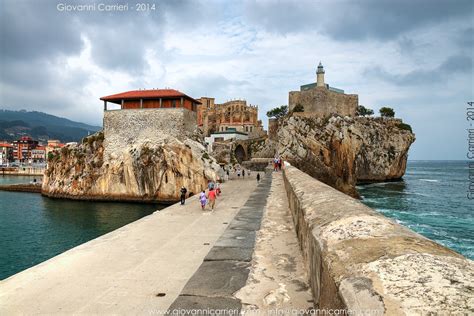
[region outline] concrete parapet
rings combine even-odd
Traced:
[[[349,309],[353,315],[453,314],[468,314],[474,312],[474,263],[461,255],[426,238],[394,222],[354,199],[313,178],[288,164],[284,168],[284,179],[290,207],[303,256],[308,270],[316,309]]]

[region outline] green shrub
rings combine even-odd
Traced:
[[[401,122],[403,123],[399,123],[397,126],[398,128],[402,130],[406,130],[412,132],[412,127],[408,124]]]
[[[389,107],[382,107],[379,111],[381,116],[383,117],[392,118],[395,116],[395,113],[393,109]]]

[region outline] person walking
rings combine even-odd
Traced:
[[[213,189],[209,191],[208,196],[209,200],[209,204],[211,208],[211,211],[215,210],[214,209],[216,198],[217,197],[216,190]]]
[[[261,174],[257,173],[257,177],[256,177],[258,184],[260,180],[260,175]]]
[[[226,179],[224,180],[228,181],[229,179],[229,169],[227,169],[226,172]]]
[[[181,203],[181,205],[183,205],[185,204],[185,202],[187,190],[183,185],[180,191],[181,193],[180,199]]]
[[[241,171],[240,169],[237,169],[237,173],[238,179],[240,179]]]
[[[219,196],[221,192],[220,185],[220,183],[218,182],[216,182],[215,188],[217,196]]]
[[[243,169],[242,172],[242,177],[245,178],[245,169]]]
[[[207,203],[207,199],[206,197],[205,190],[203,190],[200,194],[200,195],[199,199],[201,204],[202,210],[204,210]]]
[[[209,180],[208,183],[208,190],[214,189],[214,182],[211,180]]]

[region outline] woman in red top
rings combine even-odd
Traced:
[[[217,190],[211,189],[208,194],[209,204],[211,206],[211,210],[215,210],[214,209],[216,198],[216,191]]]

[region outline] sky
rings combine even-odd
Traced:
[[[325,79],[330,85],[359,95],[359,103],[378,112],[379,107],[388,106],[394,108],[396,115],[412,126],[417,139],[410,149],[409,159],[465,159],[467,150],[466,102],[474,100],[474,0],[446,0],[290,1],[172,1],[144,0],[139,3],[155,4],[155,10],[136,11],[136,0],[68,0],[0,0],[0,108],[36,110],[95,125],[102,125],[103,107],[100,97],[129,90],[173,87],[195,98],[203,96],[215,97],[218,103],[239,98],[259,107],[259,117],[267,124],[266,110],[288,103],[288,92],[298,90],[300,85],[315,82],[317,64],[321,61],[326,69]],[[63,5],[96,4],[96,11],[60,11]],[[99,4],[128,4],[128,11],[99,11]]]

